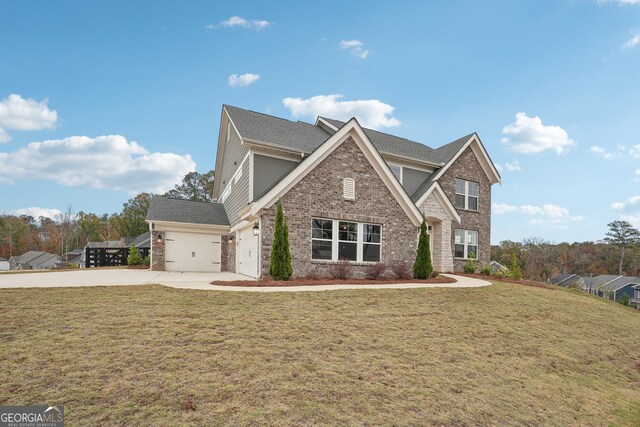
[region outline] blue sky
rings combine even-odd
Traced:
[[[555,242],[602,239],[608,222],[623,218],[640,225],[640,0],[608,1],[499,1],[395,2],[386,6],[365,2],[128,2],[45,2],[0,0],[0,194],[1,213],[54,214],[70,205],[75,212],[115,213],[130,196],[140,191],[162,192],[169,189],[189,170],[207,171],[214,166],[221,106],[225,103],[282,117],[312,122],[316,113],[343,119],[354,115],[369,126],[436,147],[476,130],[501,172],[504,184],[493,187],[492,243],[536,236]]]

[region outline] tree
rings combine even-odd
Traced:
[[[120,236],[124,236],[135,237],[149,230],[146,218],[151,199],[153,195],[149,193],[141,193],[123,204],[123,211],[119,214],[115,214],[109,219]]]
[[[85,213],[82,211],[77,214],[77,220],[79,239],[83,247],[90,241],[100,241],[101,239],[100,233],[104,227],[103,220],[93,213]]]
[[[619,274],[622,275],[624,257],[626,248],[640,243],[640,232],[627,221],[614,221],[608,224],[609,230],[606,235],[604,240],[611,245],[618,246],[621,251],[619,266]]]
[[[419,239],[415,263],[413,267],[414,277],[416,279],[428,279],[433,271],[430,250],[429,238],[427,231],[426,219],[423,214],[422,223],[420,229]]]
[[[163,195],[167,197],[183,199],[195,201],[213,201],[213,192],[215,172],[216,171],[212,170],[206,173],[202,174],[195,171],[187,173],[180,184],[176,184],[173,189]]]
[[[274,238],[271,252],[270,267],[269,274],[275,280],[288,280],[292,274],[291,255],[289,246],[288,235],[288,227],[283,212],[281,201],[278,199],[275,222]]]
[[[515,253],[512,253],[511,264],[511,266],[509,270],[509,274],[512,279],[516,280],[520,280],[522,277],[522,271],[520,265],[518,261]]]
[[[129,250],[129,252],[127,260],[127,264],[131,266],[138,265],[142,265],[144,261],[139,251],[133,244]]]

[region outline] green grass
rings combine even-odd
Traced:
[[[67,425],[298,425],[302,424],[361,425],[563,425],[640,425],[640,312],[574,291],[497,284],[486,288],[462,289],[364,290],[297,293],[246,293],[180,290],[156,286],[0,290],[0,404],[65,404]],[[196,410],[182,409],[189,397],[194,401]]]

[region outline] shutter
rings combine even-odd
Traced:
[[[345,200],[355,200],[355,180],[352,178],[344,178],[343,181],[343,196]]]

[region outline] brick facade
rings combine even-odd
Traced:
[[[283,208],[288,225],[294,277],[301,277],[313,271],[317,272],[320,276],[329,276],[331,267],[335,262],[311,260],[311,218],[316,217],[382,224],[382,234],[381,261],[389,265],[396,261],[407,261],[412,263],[415,258],[417,241],[418,229],[412,222],[352,138],[348,138],[281,198]],[[276,204],[264,211],[261,220],[262,250],[262,277],[269,277],[269,263],[274,231]],[[343,199],[343,180],[346,176],[355,179],[355,202]],[[362,277],[366,268],[370,263],[352,263],[354,276]]]
[[[153,230],[150,235],[152,252],[151,255],[151,269],[154,271],[165,271],[165,232],[161,231]]]
[[[461,209],[457,209],[461,219],[461,225],[453,222],[451,226],[451,254],[453,258],[455,232],[456,228],[478,231],[478,267],[488,264],[490,260],[491,205],[491,183],[472,150],[469,146],[438,180],[442,188],[455,207],[455,178],[479,183],[478,211],[472,211]],[[454,258],[454,271],[462,271],[464,266],[469,260]]]

